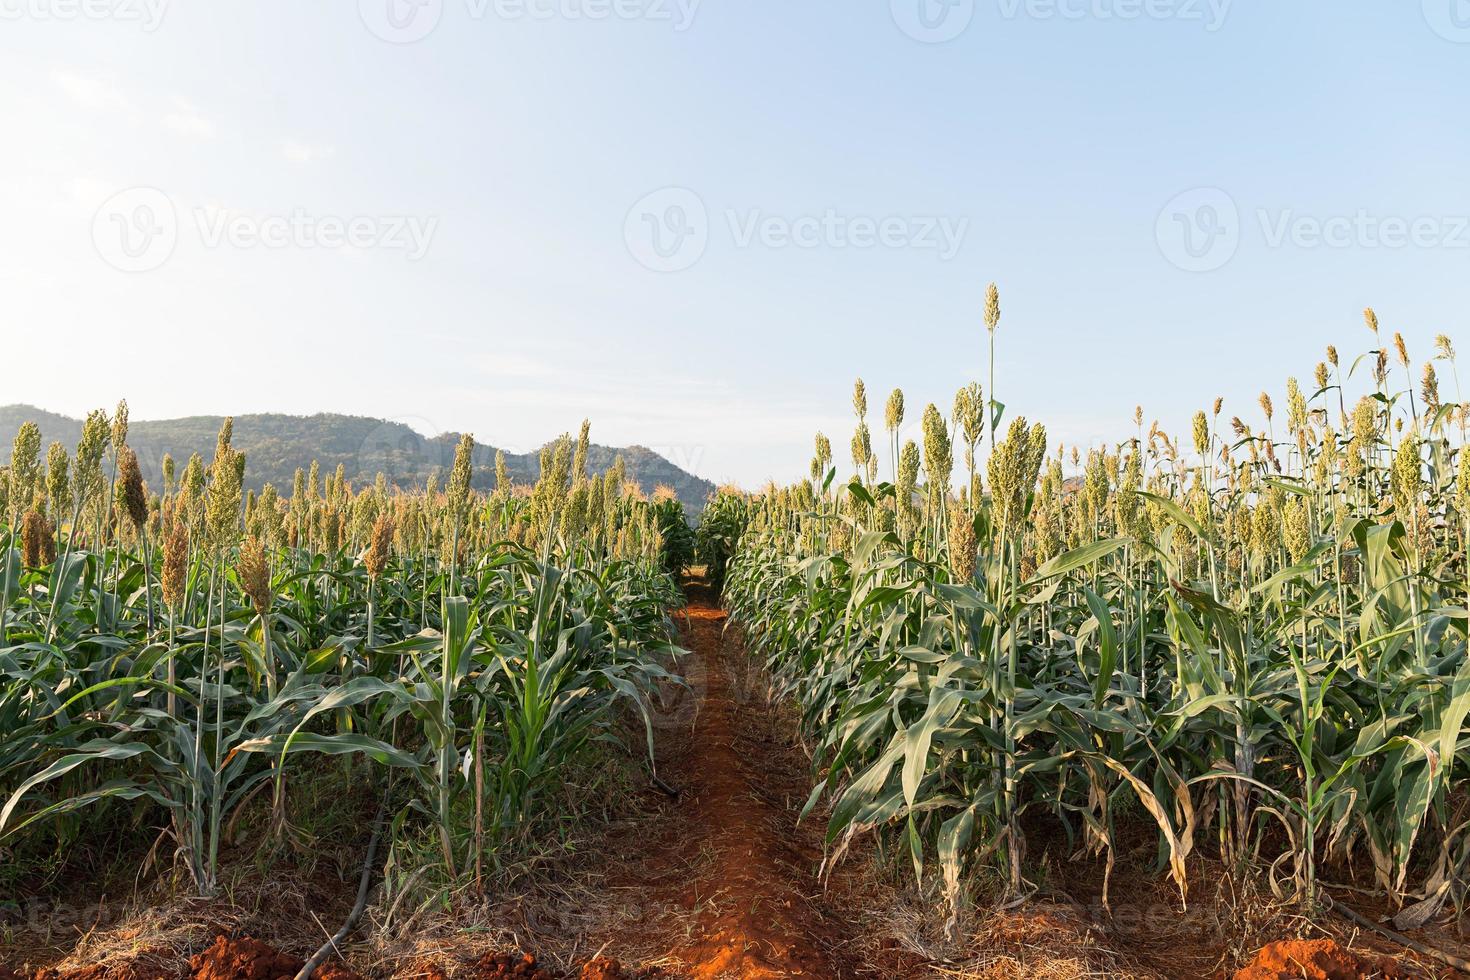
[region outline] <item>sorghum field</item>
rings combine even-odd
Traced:
[[[1021,384],[993,375],[919,411],[895,389],[874,413],[858,381],[849,458],[819,433],[806,479],[754,493],[721,489],[691,530],[678,503],[586,469],[587,429],[546,449],[537,484],[472,491],[468,440],[441,486],[351,486],[314,468],[287,487],[241,497],[247,465],[224,426],[212,459],[165,464],[164,486],[143,486],[122,407],[88,417],[80,445],[42,447],[35,427],[22,429],[0,486],[0,849],[0,889],[13,968],[46,977],[285,976],[1351,977],[1448,975],[1466,966],[1463,928],[1470,874],[1467,422],[1449,338],[1419,360],[1368,311],[1362,333],[1248,407],[1205,403],[1187,433],[1165,433],[1140,409],[1107,447],[1062,447],[1047,440],[1044,401],[1019,414]],[[976,364],[1005,340],[998,291],[990,289]],[[922,418],[922,445],[898,437],[910,412]]]

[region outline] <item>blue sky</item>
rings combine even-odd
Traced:
[[[1424,357],[1436,332],[1462,339],[1470,296],[1470,2],[1268,2],[1264,0],[812,0],[803,3],[714,0],[252,0],[0,0],[0,107],[8,150],[0,160],[0,277],[5,355],[37,369],[5,372],[0,398],[75,413],[127,396],[136,419],[207,413],[340,411],[401,419],[425,431],[471,430],[483,441],[525,451],[590,415],[597,442],[648,444],[707,477],[751,484],[803,474],[816,428],[847,446],[851,381],[864,377],[876,415],[890,387],[905,388],[911,420],[987,370],[981,312],[987,282],[1002,288],[997,397],[1072,445],[1126,437],[1135,403],[1176,431],[1218,394],[1229,412],[1252,416],[1257,392],[1309,374],[1328,342],[1353,352],[1369,346],[1360,311],[1369,304]]]

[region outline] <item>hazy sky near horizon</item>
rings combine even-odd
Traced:
[[[21,401],[74,415],[127,397],[135,419],[206,413],[335,411],[403,420],[425,432],[472,430],[481,441],[524,451],[590,417],[596,442],[648,445],[707,478],[753,484],[805,474],[814,430],[826,430],[846,465],[852,379],[865,378],[875,430],[890,387],[905,389],[911,429],[929,400],[947,411],[957,386],[987,377],[983,289],[997,281],[1005,314],[997,338],[997,397],[1071,445],[1127,437],[1135,404],[1176,431],[1218,394],[1229,413],[1256,417],[1256,393],[1309,377],[1329,342],[1351,355],[1370,346],[1360,311],[1368,304],[1424,358],[1439,331],[1470,345],[1470,0],[1283,2],[1236,0],[354,0],[212,3],[159,0],[0,0],[0,189],[1,403]]]

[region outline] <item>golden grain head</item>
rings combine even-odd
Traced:
[[[146,525],[148,518],[148,506],[146,489],[136,454],[130,446],[124,445],[118,451],[118,464],[117,497],[121,511],[125,514],[136,530],[141,531]]]
[[[161,584],[164,601],[171,608],[177,610],[183,600],[186,582],[188,563],[189,541],[188,528],[184,521],[175,518],[165,539],[164,556]]]
[[[1201,455],[1205,454],[1208,450],[1210,442],[1210,432],[1209,421],[1204,410],[1195,412],[1192,422],[1192,434],[1195,451]]]
[[[885,428],[891,432],[896,432],[901,425],[904,417],[904,396],[901,389],[895,388],[890,394],[885,407]]]
[[[383,513],[378,515],[372,529],[370,544],[364,556],[364,565],[370,577],[376,580],[387,566],[392,550],[395,527],[395,522],[391,514]]]
[[[56,555],[53,524],[38,510],[33,507],[24,514],[21,527],[22,560],[25,567],[32,569],[39,569],[50,565],[55,559]]]
[[[273,598],[269,562],[262,542],[256,535],[248,535],[240,546],[237,564],[237,575],[242,590],[251,600],[257,612],[263,616],[269,611]]]

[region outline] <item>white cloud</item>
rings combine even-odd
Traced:
[[[116,86],[98,79],[59,68],[51,72],[52,81],[69,97],[81,107],[97,110],[132,111],[133,106]]]
[[[282,147],[282,155],[290,162],[300,164],[306,164],[328,159],[335,154],[335,148],[327,145],[315,145],[292,141],[287,141]]]
[[[196,107],[183,98],[174,97],[174,109],[162,117],[164,126],[181,134],[201,139],[209,139],[216,135],[217,130],[215,124],[200,113]]]

